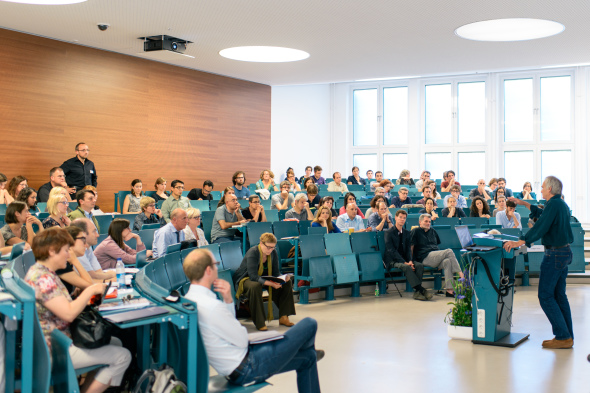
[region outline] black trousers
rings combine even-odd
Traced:
[[[404,263],[395,263],[394,266],[395,268],[399,268],[404,274],[408,282],[413,289],[416,285],[421,285],[424,269],[424,265],[419,262],[414,262],[415,272],[412,267]]]
[[[265,314],[262,296],[263,286],[259,283],[248,279],[243,283],[244,294],[248,299],[252,319],[257,329],[265,326]],[[279,307],[279,317],[293,315],[295,315],[295,310],[292,286],[292,280],[288,280],[280,289],[272,289],[272,296],[274,303]]]

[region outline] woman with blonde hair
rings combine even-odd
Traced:
[[[279,324],[290,327],[295,324],[289,321],[288,315],[295,315],[292,284],[290,278],[286,275],[286,282],[280,283],[262,278],[266,276],[277,277],[281,275],[278,254],[276,250],[277,240],[273,233],[262,233],[259,244],[252,247],[247,251],[240,266],[233,275],[233,280],[236,291],[236,299],[243,295],[249,299],[249,306],[252,319],[257,329],[263,331],[268,330],[265,323],[265,313],[263,307],[262,290],[268,288],[268,313],[267,317],[269,321],[274,320],[272,302],[276,303],[279,310]]]
[[[327,229],[327,233],[341,233],[340,229],[335,225],[333,225],[332,220],[332,213],[330,208],[324,206],[317,209],[314,220],[313,220],[310,227],[324,227]]]
[[[196,240],[198,247],[204,246],[209,244],[205,237],[204,231],[199,227],[201,224],[201,210],[191,207],[186,210],[188,221],[187,225],[183,231],[185,235],[185,240]]]
[[[140,201],[140,206],[141,212],[135,217],[134,224],[134,230],[139,231],[144,224],[160,224],[160,228],[166,225],[166,222],[160,209],[156,209],[156,203],[155,198],[143,196]]]
[[[59,187],[53,187],[50,192],[49,194],[48,201],[51,197],[58,196],[62,196],[67,199],[67,195],[69,195],[66,189],[58,186]],[[67,208],[67,213],[73,212],[68,203]],[[45,212],[49,212],[48,208],[47,206]]]
[[[167,182],[165,178],[161,177],[158,177],[154,185],[156,192],[153,196],[153,198],[157,204],[157,202],[166,200],[169,196],[169,193],[165,191],[167,186]]]
[[[50,216],[43,221],[43,226],[45,230],[51,227],[59,227],[64,228],[70,225],[71,221],[67,216],[67,212],[69,204],[65,196],[60,194],[52,196],[48,199],[47,206],[47,211],[49,212]]]
[[[274,179],[274,173],[269,169],[265,169],[261,172],[260,177],[260,178],[256,183],[256,189],[265,189],[269,191],[279,191],[279,190],[276,185]]]

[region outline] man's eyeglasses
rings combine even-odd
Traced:
[[[84,152],[88,152],[91,150],[87,149],[81,149],[77,151]]]
[[[156,206],[156,204],[151,204],[146,207],[148,207],[155,208]]]
[[[86,239],[88,238],[84,237],[77,237],[76,240],[81,240],[84,244],[86,243]]]
[[[67,201],[62,201],[58,202],[58,203],[66,205],[69,205],[69,202]]]
[[[183,189],[186,187],[182,186],[177,186],[173,188],[177,189]]]

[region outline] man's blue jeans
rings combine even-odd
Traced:
[[[283,339],[277,340],[262,344],[250,345],[247,362],[240,375],[233,383],[243,385],[253,382],[261,382],[276,374],[297,370],[297,383],[299,393],[316,393],[320,392],[315,345],[315,339],[317,328],[317,322],[311,318],[305,318],[287,331]]]
[[[538,297],[542,308],[552,326],[553,332],[557,340],[565,340],[574,337],[572,323],[571,311],[566,292],[566,279],[568,272],[568,266],[572,261],[572,253],[569,246],[564,248],[554,249],[546,249],[544,257],[541,266],[540,277],[538,291]]]

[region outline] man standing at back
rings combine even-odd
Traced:
[[[543,183],[541,192],[543,197],[547,202],[543,209],[516,198],[509,198],[510,202],[525,206],[530,209],[533,216],[538,219],[534,226],[516,242],[505,242],[504,247],[507,251],[525,244],[530,247],[531,243],[539,239],[545,247],[545,253],[541,265],[538,290],[538,297],[542,308],[552,326],[554,338],[543,342],[542,347],[553,349],[568,349],[573,347],[574,333],[570,306],[566,293],[566,280],[568,273],[568,267],[571,263],[573,255],[570,246],[574,239],[570,222],[570,211],[569,207],[562,198],[562,182],[554,176],[548,176]]]
[[[80,142],[75,146],[76,156],[64,162],[61,166],[68,183],[70,186],[75,188],[75,192],[70,192],[70,195],[74,196],[76,192],[82,189],[87,185],[91,185],[97,188],[97,174],[93,161],[88,160],[89,150],[88,146],[84,142]]]
[[[314,319],[306,318],[284,332],[284,338],[260,344],[249,344],[247,331],[235,317],[235,306],[232,298],[230,283],[218,278],[218,263],[208,249],[198,249],[193,251],[184,259],[183,268],[186,276],[192,284],[185,297],[196,303],[199,315],[198,322],[200,331],[210,364],[220,375],[226,376],[230,383],[237,385],[245,385],[262,381],[276,374],[297,370],[297,386],[300,393],[320,393],[317,363],[324,355],[324,351],[315,349],[315,338],[317,330],[317,323]],[[222,295],[223,301],[218,300],[214,291]]]

